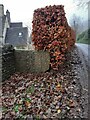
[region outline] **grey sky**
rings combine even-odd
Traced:
[[[79,14],[83,16],[85,15],[83,15],[84,13],[84,9],[83,11],[81,10],[82,11],[79,10],[78,12],[76,4],[73,3],[73,0],[0,0],[0,4],[3,4],[6,12],[7,8],[10,12],[11,14],[11,20],[12,22],[21,21],[26,25],[30,25],[31,26],[32,19],[33,15],[33,11],[38,8],[45,7],[47,5],[55,5],[53,4],[58,5],[63,4],[65,7],[66,16],[69,22],[69,19],[72,15],[73,13],[77,12],[78,16]]]

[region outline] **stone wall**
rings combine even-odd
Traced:
[[[2,49],[0,45],[0,83],[2,80]]]
[[[2,61],[0,62],[2,62],[1,66],[2,72],[2,81],[8,79],[14,72],[15,74],[15,62],[14,49],[12,45],[6,45],[2,47],[2,51],[1,58],[0,58]]]
[[[50,61],[50,57],[48,52],[41,51],[27,50],[15,50],[15,55],[16,67],[16,71],[21,72],[28,72],[35,73],[44,72],[48,70],[49,68]]]
[[[14,50],[13,46],[11,45],[7,45],[3,46],[0,50],[0,80],[4,81],[5,80],[7,79],[16,72],[22,72],[27,73],[25,72],[37,73],[44,72],[48,70],[49,68],[50,61],[50,57],[48,52],[41,51],[27,50]]]

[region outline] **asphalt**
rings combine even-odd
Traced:
[[[76,43],[76,45],[78,48],[82,53],[86,62],[87,62],[87,63],[90,68],[90,52],[89,54],[90,49],[90,45],[78,43]]]
[[[89,108],[90,104],[89,106],[89,100],[88,102],[89,98],[88,100],[89,96],[88,98],[89,92],[89,83],[90,73],[89,75],[90,71],[90,55],[89,51],[90,49],[90,45],[83,44],[77,43],[76,44],[76,48],[77,46],[79,56],[82,62],[82,64],[83,65],[79,66],[79,71],[80,81],[82,88],[81,94],[83,110],[85,111],[83,111],[84,115],[83,113],[85,119],[86,117],[87,119],[87,115],[88,116],[90,112],[88,111],[90,111]],[[90,117],[90,116],[88,117],[89,119]]]

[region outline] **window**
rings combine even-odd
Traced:
[[[22,32],[20,32],[18,33],[19,37],[22,37]]]

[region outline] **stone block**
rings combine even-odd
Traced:
[[[47,71],[49,68],[50,61],[50,57],[48,52],[41,51],[27,50],[15,50],[15,61],[16,71],[21,72],[27,72],[38,73]]]

